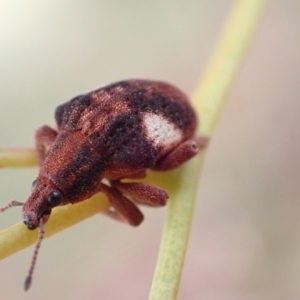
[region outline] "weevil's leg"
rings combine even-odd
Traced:
[[[133,179],[141,179],[146,177],[146,172],[147,171],[144,170],[140,171],[129,176],[126,176],[126,178]]]
[[[110,207],[110,208],[104,211],[101,211],[101,213],[110,218],[116,221],[128,224],[130,223],[123,217],[122,216],[122,215],[117,212],[113,207]]]
[[[178,146],[170,153],[157,162],[157,164],[152,168],[151,169],[159,171],[165,171],[173,169],[178,167],[193,157],[198,153],[200,148],[202,148],[206,146],[208,140],[207,139],[202,137],[199,137],[194,140],[188,140],[184,142]]]
[[[147,206],[158,207],[165,206],[169,197],[168,192],[162,189],[148,184],[142,183],[122,183],[119,181],[111,181],[111,186],[127,196],[133,201],[138,204],[149,205]]]
[[[45,158],[47,151],[49,148],[53,143],[58,133],[53,129],[46,125],[44,125],[36,130],[35,135],[35,146],[39,165],[41,165],[41,164]]]
[[[114,210],[109,210],[104,213],[109,216],[115,219],[126,222],[133,226],[138,226],[143,220],[143,215],[136,205],[125,197],[117,190],[106,185],[101,182],[101,192],[105,193]]]
[[[202,136],[198,136],[194,139],[198,146],[199,150],[203,149],[204,148],[208,145],[209,139],[210,138]]]

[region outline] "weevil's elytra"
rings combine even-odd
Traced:
[[[196,115],[187,98],[180,90],[167,83],[142,80],[130,80],[115,83],[76,97],[56,108],[55,113],[57,129],[53,129],[47,126],[43,126],[37,130],[35,135],[37,155],[40,163],[40,170],[37,178],[32,185],[32,192],[29,198],[23,205],[23,221],[29,229],[40,228],[39,246],[44,233],[43,225],[47,222],[54,207],[82,201],[99,192],[103,192],[111,203],[112,207],[106,214],[114,218],[122,220],[134,226],[138,225],[143,221],[143,216],[136,204],[142,204],[156,207],[165,205],[168,198],[168,193],[160,188],[143,183],[121,182],[122,178],[141,178],[146,176],[146,170],[166,171],[178,167],[197,154],[204,141],[194,137],[197,121]],[[26,290],[29,287],[37,253],[36,249],[31,269],[26,282]],[[2,211],[10,207],[23,204],[12,200]],[[109,184],[101,182],[104,178],[108,180]]]

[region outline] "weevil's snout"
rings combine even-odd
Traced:
[[[28,229],[33,230],[37,228],[37,225],[35,224],[34,223],[32,219],[33,218],[31,218],[27,215],[23,215],[23,222],[27,227]]]
[[[51,210],[47,211],[46,211],[40,216],[33,212],[30,212],[26,214],[23,214],[23,222],[27,227],[29,230],[33,230],[40,226],[40,219],[42,219],[44,225],[46,223],[50,216],[51,212]]]
[[[34,225],[29,223],[26,221],[24,221],[24,223],[27,227],[29,230],[33,230],[37,228],[38,227]]]
[[[58,206],[62,203],[63,199],[62,195],[52,184],[48,182],[46,183],[42,180],[37,180],[39,181],[34,181],[33,185],[32,194],[23,206],[23,221],[25,225],[26,225],[28,229],[33,230],[40,226],[40,220],[42,220],[44,225],[47,222],[50,216],[51,212],[54,207]]]

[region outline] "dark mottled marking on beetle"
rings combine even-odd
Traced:
[[[188,102],[186,96],[177,89],[176,88],[164,83],[151,82],[147,82],[136,80],[131,80],[133,81],[119,82],[104,88],[103,89],[110,93],[112,97],[121,97],[133,111],[141,112],[150,112],[161,115],[168,120],[179,127],[181,130],[193,133],[196,127],[196,115]],[[119,87],[124,87],[120,92]]]
[[[165,83],[139,80],[120,81],[119,82],[106,86],[83,95],[77,96],[65,104],[58,107],[55,114],[58,125],[61,129],[74,130],[80,130],[83,125],[81,121],[84,114],[91,114],[94,118],[97,114],[97,119],[106,113],[105,110],[109,109],[109,103],[114,103],[114,106],[122,102],[132,109],[132,114],[146,112],[150,112],[161,115],[182,130],[186,138],[192,137],[197,124],[196,116],[185,95],[175,87]],[[105,97],[102,95],[109,95],[109,98]]]
[[[71,160],[67,168],[58,172],[55,180],[57,185],[60,186],[64,196],[68,198],[70,202],[74,201],[74,200],[90,194],[94,194],[99,184],[100,175],[105,171],[105,165],[103,161],[99,155],[88,145],[82,145],[75,156]],[[76,176],[74,181],[74,173]]]
[[[126,100],[131,108],[136,111],[147,112],[152,112],[161,115],[168,120],[169,120],[183,130],[188,127],[189,123],[193,116],[190,109],[188,109],[182,105],[180,105],[176,102],[172,102],[167,98],[155,92],[151,92],[150,97],[147,95],[147,91],[142,90],[140,91],[131,93],[126,99]],[[147,98],[147,101],[143,100]]]
[[[116,165],[126,165],[131,168],[144,169],[153,167],[157,159],[160,159],[162,154],[166,154],[163,149],[156,147],[155,151],[151,143],[147,138],[147,134],[143,125],[143,113],[152,113],[160,115],[171,123],[176,125],[183,132],[182,141],[186,140],[193,136],[197,123],[196,116],[188,101],[186,96],[176,88],[171,85],[161,82],[157,82],[137,80],[130,80],[118,82],[83,95],[79,95],[68,102],[58,107],[55,114],[59,128],[70,131],[83,130],[82,134],[87,137],[87,141],[102,157],[108,165],[112,162]],[[123,110],[125,106],[129,112]],[[110,114],[114,117],[109,118]]]
[[[90,136],[90,142],[101,154],[106,162],[111,162],[120,163],[123,165],[127,165],[133,168],[140,169],[144,169],[152,167],[155,165],[157,154],[152,145],[149,143],[144,135],[141,124],[141,118],[139,114],[126,113],[118,116],[111,121],[106,131],[101,134],[99,133],[95,133]]]
[[[68,102],[66,103],[65,103],[61,105],[60,105],[55,109],[55,113],[54,114],[56,122],[59,128],[61,128],[64,121],[64,114],[65,110],[68,106],[69,102]]]
[[[105,160],[107,164],[114,161],[114,165],[126,165],[132,168],[151,168],[161,156],[166,154],[164,149],[154,148],[148,139],[143,123],[143,113],[152,113],[160,115],[174,124],[181,130],[183,134],[182,141],[186,140],[193,136],[197,123],[196,116],[188,101],[186,96],[176,88],[166,83],[136,80],[118,82],[83,95],[77,96],[65,104],[58,107],[56,111],[57,122],[60,128],[69,131],[83,130],[82,134],[87,137],[89,142]]]
[[[68,199],[68,202],[80,201],[86,199],[98,191],[98,186],[104,175],[105,169],[105,164],[101,156],[83,137],[79,131],[72,132],[68,131],[62,131],[57,137],[56,141],[50,149],[41,169],[42,174],[52,182],[63,194],[65,199]]]
[[[62,128],[70,130],[79,130],[78,126],[79,124],[78,120],[80,120],[85,111],[89,109],[89,108],[93,102],[93,100],[90,95],[90,93],[85,94],[77,96],[66,103],[63,104],[57,107],[55,111],[55,118],[59,128]]]

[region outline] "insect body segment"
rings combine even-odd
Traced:
[[[44,232],[43,225],[47,222],[54,207],[70,203],[74,204],[84,200],[96,193],[103,192],[111,203],[112,207],[106,214],[116,219],[122,220],[134,226],[138,225],[143,221],[143,216],[136,204],[140,204],[157,207],[166,205],[168,193],[161,189],[144,183],[120,182],[124,178],[141,178],[146,176],[146,170],[166,171],[178,167],[198,153],[200,144],[198,139],[194,137],[197,121],[196,114],[190,105],[186,96],[175,87],[167,83],[141,80],[130,80],[115,83],[76,97],[56,108],[55,115],[57,130],[44,125],[36,131],[36,149],[40,167],[38,176],[32,187],[32,194],[23,206],[23,221],[30,230],[39,227],[41,232],[39,246]],[[21,203],[12,201],[6,208]],[[109,185],[102,182],[103,178],[108,179]]]
[[[197,123],[196,116],[185,95],[173,86],[160,82],[132,80],[113,84],[74,98],[56,109],[55,116],[58,127],[56,136],[47,125],[38,130],[37,143],[37,148],[41,163],[41,168],[34,191],[48,180],[61,194],[63,199],[59,204],[75,203],[86,199],[99,191],[105,193],[102,182],[103,178],[115,181],[133,177],[137,174],[145,174],[146,169],[167,170],[177,167],[195,155],[198,151],[197,144],[193,137]],[[48,197],[48,190],[42,197],[31,196],[24,207],[23,211],[25,218],[30,212],[30,206],[36,210],[36,202]],[[118,212],[118,207],[114,207],[115,211],[125,218],[127,222],[136,224],[139,222],[131,222],[131,213]],[[52,138],[52,145],[46,157],[44,152],[40,150],[48,147]],[[149,206],[149,199],[144,200]],[[134,202],[132,194],[129,199]],[[139,202],[144,202],[140,198]]]

